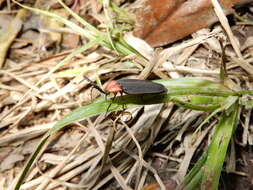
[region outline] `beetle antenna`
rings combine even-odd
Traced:
[[[84,76],[85,79],[95,88],[102,93],[106,95],[110,94],[108,93],[110,92],[107,92],[100,88],[95,82],[91,81],[88,77]]]

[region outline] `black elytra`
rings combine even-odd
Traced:
[[[122,89],[122,93],[123,92],[127,94],[137,95],[146,94],[162,94],[167,92],[167,88],[166,88],[161,84],[145,80],[131,79],[119,79],[121,80],[116,80],[116,81]]]

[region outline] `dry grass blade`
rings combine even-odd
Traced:
[[[43,134],[55,125],[56,122],[51,122],[53,123],[48,123],[43,125],[39,125],[26,129],[23,130],[14,134],[4,136],[6,137],[0,137],[0,146],[4,146],[13,142],[24,141],[26,141],[30,139],[34,138]]]
[[[183,42],[183,43],[163,50],[161,53],[162,58],[160,58],[164,61],[168,59],[172,56],[176,54],[186,48],[198,44],[202,43],[206,41],[210,38],[217,35],[218,34],[222,31],[220,28],[218,28],[216,29],[208,34],[209,35],[201,35],[196,38],[191,40],[187,42]]]
[[[7,54],[9,48],[20,31],[22,27],[23,22],[22,21],[22,20],[26,15],[27,12],[25,10],[21,9],[18,13],[15,19],[13,19],[13,20],[5,30],[6,31],[1,31],[0,42],[0,69],[2,68],[5,61],[5,58]]]
[[[118,169],[113,166],[111,166],[111,169],[112,173],[117,181],[118,181],[119,185],[123,188],[121,189],[128,190],[132,190],[132,188],[131,188],[128,186],[127,186],[125,181],[123,177],[118,170]]]
[[[110,150],[111,152],[112,144],[114,140],[116,130],[116,126],[117,120],[120,118],[118,117],[117,117],[114,122],[113,127],[111,127],[106,143],[105,148],[103,154],[103,156],[101,164],[101,168],[98,175],[99,178],[102,173],[106,165],[108,158],[110,159],[109,156]]]
[[[238,42],[233,34],[228,22],[228,21],[225,14],[224,13],[218,1],[216,0],[212,0],[212,3],[214,7],[214,9],[218,18],[219,18],[219,20],[224,28],[228,36],[235,51],[237,55],[240,59],[243,59],[240,49],[239,43]]]
[[[212,0],[212,3],[214,7],[215,12],[226,32],[237,55],[240,61],[238,62],[241,62],[240,66],[246,70],[244,71],[246,71],[252,75],[253,75],[253,66],[252,66],[247,62],[244,59],[241,53],[240,47],[239,43],[233,34],[228,22],[228,21],[218,1],[216,0]]]

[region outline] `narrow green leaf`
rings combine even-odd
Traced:
[[[221,116],[220,120],[216,128],[216,130],[212,138],[211,144],[209,146],[207,159],[204,167],[203,174],[203,178],[201,186],[201,189],[211,190],[215,190],[218,188],[219,180],[221,173],[222,168],[228,147],[230,141],[235,127],[237,123],[238,115],[239,108],[238,99],[237,97],[233,97],[234,99],[234,103],[231,107],[229,111],[229,112],[224,111]]]

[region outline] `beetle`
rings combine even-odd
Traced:
[[[133,79],[122,79],[118,80],[114,80],[109,82],[106,87],[105,90],[106,93],[111,93],[115,94],[119,92],[122,93],[135,95],[150,94],[162,94],[167,92],[167,88],[165,88],[162,84],[151,82],[152,81]]]
[[[89,79],[90,78],[85,77],[87,81],[89,81],[93,87],[100,91],[100,92],[106,94],[104,95],[108,95],[111,93],[115,95],[115,97],[117,93],[135,95],[154,94],[163,94],[167,92],[167,88],[166,88],[161,84],[145,80],[131,79],[125,79],[113,80],[109,82],[108,83],[105,88],[105,90],[101,89],[98,85]]]

